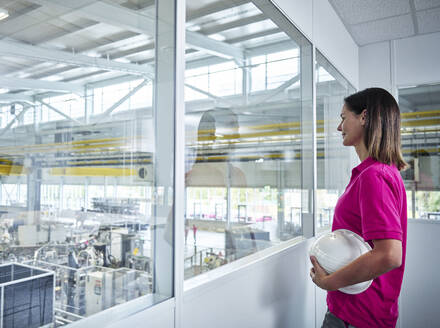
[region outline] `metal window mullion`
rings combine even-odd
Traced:
[[[316,100],[317,95],[316,93],[317,87],[317,81],[318,75],[317,70],[315,66],[316,60],[316,49],[313,43],[312,48],[313,82],[312,97],[313,118],[312,122],[313,126],[312,138],[313,146],[313,196],[312,200],[313,204],[312,203],[313,221],[313,236],[316,236],[317,204],[317,98]]]
[[[1,286],[1,303],[0,316],[0,328],[3,328],[4,314],[4,291],[5,287],[3,286]]]
[[[176,177],[174,172],[176,165],[175,146],[176,108],[175,91],[176,75],[183,72],[176,72],[176,54],[175,50],[176,42],[176,6],[180,4],[176,0],[156,1],[156,25],[155,48],[155,70],[153,108],[154,142],[155,146],[153,164],[154,169],[153,186],[154,202],[152,223],[155,227],[152,231],[152,254],[154,266],[153,275],[153,293],[160,298],[164,296],[171,298],[174,294],[174,270],[173,266],[174,248],[172,234],[175,221],[174,216],[176,209],[172,206],[176,196],[174,188]]]
[[[175,29],[176,46],[175,53],[175,69],[176,73],[175,80],[175,134],[174,181],[174,286],[175,308],[175,328],[180,328],[182,325],[182,312],[184,281],[184,231],[185,209],[186,204],[185,193],[185,126],[184,121],[185,113],[184,93],[185,73],[185,46],[186,0],[176,0],[175,11],[176,12]]]
[[[300,72],[301,76],[300,85],[302,106],[301,113],[302,157],[301,170],[302,182],[302,190],[307,192],[301,196],[306,198],[307,208],[302,208],[302,223],[304,237],[309,238],[314,236],[314,218],[313,207],[314,181],[313,165],[314,161],[313,138],[313,100],[314,96],[313,91],[313,47],[311,43],[303,42],[300,49],[301,70]]]

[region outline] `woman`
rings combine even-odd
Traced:
[[[316,285],[328,291],[327,300],[328,310],[323,323],[323,327],[355,327],[360,328],[383,327],[395,327],[398,316],[398,300],[404,272],[407,228],[406,191],[399,171],[407,167],[400,150],[400,114],[398,105],[392,95],[380,88],[369,88],[346,98],[341,114],[342,120],[337,129],[341,132],[344,146],[354,146],[361,163],[353,169],[351,179],[345,191],[339,199],[335,209],[332,230],[348,229],[362,236],[372,247],[371,251],[361,256],[350,264],[331,274],[327,274],[314,257],[310,257],[313,267],[310,272],[310,276]],[[343,294],[338,289],[349,285],[374,279],[370,287],[365,291],[356,295]]]

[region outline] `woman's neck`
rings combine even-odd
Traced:
[[[355,145],[355,149],[358,156],[361,162],[363,162],[369,155],[368,151],[366,147],[363,142],[359,143],[361,144]]]

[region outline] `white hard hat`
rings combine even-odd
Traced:
[[[332,273],[345,266],[350,263],[363,254],[368,252],[372,249],[369,244],[364,241],[359,235],[351,231],[344,229],[341,229],[326,233],[317,238],[312,245],[309,251],[309,256],[315,256],[318,262],[327,273]],[[342,292],[349,294],[358,294],[366,290],[371,285],[372,280],[367,281],[344,287],[339,289]]]

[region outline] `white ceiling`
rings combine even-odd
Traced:
[[[356,43],[360,46],[373,43],[403,38],[440,31],[440,0],[328,0],[339,16]]]

